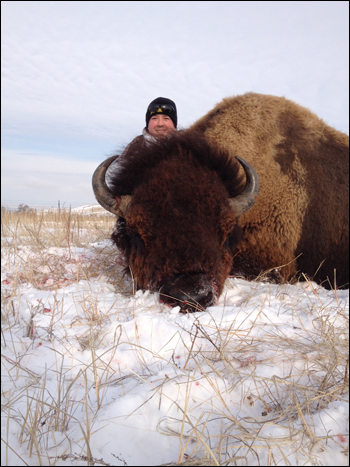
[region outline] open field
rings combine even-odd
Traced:
[[[260,281],[250,282],[237,278],[230,278],[218,303],[205,312],[185,315],[158,302],[158,294],[134,290],[133,281],[122,274],[122,259],[108,238],[115,222],[114,216],[93,212],[57,210],[49,212],[2,212],[2,275],[1,279],[2,357],[2,449],[2,465],[275,465],[348,465],[348,335],[349,291],[328,291],[310,281],[294,285],[278,285]]]

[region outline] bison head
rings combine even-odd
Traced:
[[[105,172],[117,156],[109,158],[96,169],[93,178],[93,187],[98,202],[106,209],[118,216],[117,224],[112,238],[127,259],[130,270],[139,287],[159,292],[162,301],[172,306],[180,305],[182,311],[202,309],[214,304],[221,293],[226,279],[231,269],[234,252],[242,236],[236,219],[254,204],[259,188],[258,175],[248,163],[222,152],[214,150],[209,146],[202,136],[188,130],[176,133],[168,138],[159,140],[148,147],[143,147],[119,159],[115,173],[111,175],[110,188],[105,183]],[[240,174],[240,163],[243,167],[246,175],[244,183],[244,173]]]

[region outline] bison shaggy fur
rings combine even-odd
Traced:
[[[328,287],[334,286],[334,277],[338,286],[348,286],[349,272],[348,234],[349,228],[349,137],[329,126],[310,111],[282,97],[249,93],[225,99],[187,130],[180,131],[149,146],[145,146],[119,159],[118,169],[112,177],[111,188],[113,196],[132,195],[130,208],[125,218],[120,217],[112,237],[116,244],[122,251],[139,286],[161,292],[169,304],[189,297],[204,307],[213,304],[222,291],[228,273],[253,278],[268,270],[276,281],[294,281],[301,277],[310,277]],[[260,179],[260,192],[254,206],[238,218],[227,201],[242,192],[245,182],[245,172],[234,156],[239,156],[253,166]],[[173,287],[183,292],[174,298]]]

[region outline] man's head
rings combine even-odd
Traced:
[[[175,103],[171,100],[163,97],[159,97],[150,103],[147,109],[146,116],[146,127],[149,133],[153,136],[158,137],[162,137],[167,136],[171,133],[176,130],[177,124],[177,112]]]

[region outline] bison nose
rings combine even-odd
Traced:
[[[186,274],[167,280],[160,290],[160,300],[165,303],[171,306],[180,306],[182,312],[191,311],[189,312],[202,311],[207,307],[215,303],[215,296],[213,284],[210,282],[204,274]]]

